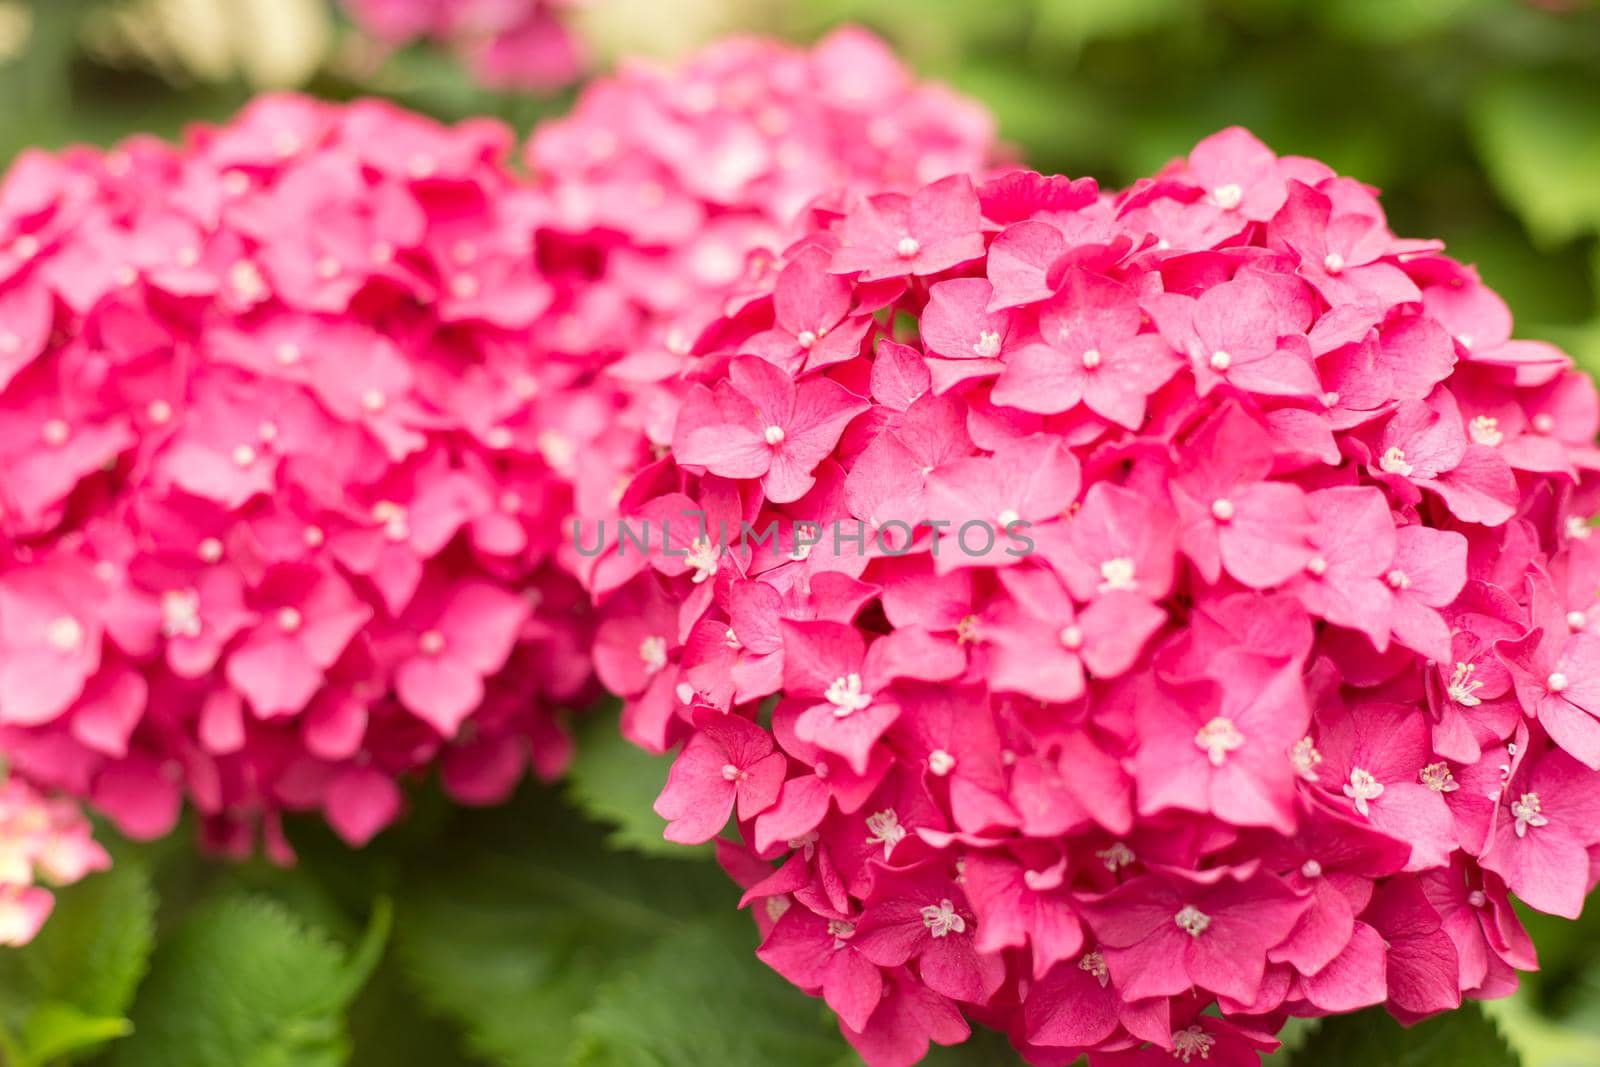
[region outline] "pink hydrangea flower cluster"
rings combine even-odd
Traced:
[[[445,46],[457,52],[478,80],[491,87],[512,90],[549,91],[563,87],[577,78],[587,63],[582,43],[568,24],[571,11],[584,0],[343,0],[344,9],[365,33],[391,47],[423,40]]]
[[[225,127],[196,131],[181,149],[140,138],[114,150],[24,155],[0,191],[0,748],[29,780],[88,799],[134,838],[170,830],[186,793],[219,846],[249,848],[260,830],[280,856],[277,811],[321,809],[346,840],[362,843],[398,813],[398,778],[438,765],[449,792],[466,803],[503,798],[529,766],[553,776],[569,754],[552,709],[591,700],[586,596],[552,561],[561,534],[553,517],[570,508],[570,463],[596,413],[555,401],[570,371],[539,356],[532,327],[556,298],[533,253],[543,201],[506,170],[510,131],[484,122],[448,129],[374,102],[343,107],[283,96],[258,102]]]
[[[1031,1062],[1255,1064],[1284,1020],[1383,1005],[1405,1022],[1509,990],[1535,959],[1509,901],[1576,917],[1600,857],[1600,554],[1591,533],[1600,410],[1593,385],[1550,345],[1513,339],[1506,305],[1435,242],[1395,238],[1373,190],[1307,158],[1278,158],[1244,130],[1227,130],[1131,190],[1018,172],[976,186],[961,176],[820,210],[769,288],[701,337],[668,457],[638,475],[622,498],[635,538],[610,536],[597,667],[627,701],[625,730],[649,750],[680,746],[657,806],[672,841],[710,841],[734,815],[740,840],[718,846],[765,935],[760,958],[836,1011],[846,1035],[874,1067],[905,1064],[968,1035],[970,1019],[1003,1030]]]
[[[47,798],[16,777],[0,782],[0,946],[16,947],[31,942],[54,909],[54,897],[46,886],[67,886],[110,866],[110,857],[91,837],[91,827],[76,805],[65,799]]]
[[[614,430],[605,444],[579,454],[577,513],[590,524],[615,518],[622,485],[670,444],[686,356],[701,331],[769,284],[780,252],[803,232],[802,210],[814,200],[860,191],[907,191],[952,174],[981,172],[996,159],[994,120],[983,107],[937,83],[919,83],[882,41],[860,29],[843,28],[805,49],[761,38],[733,38],[712,45],[676,67],[629,61],[617,75],[588,84],[570,116],[539,125],[525,154],[536,184],[551,202],[547,259],[576,274],[563,289],[573,298],[552,311],[547,335],[573,360],[586,355],[593,374],[575,385],[575,397],[611,396]],[[597,559],[573,556],[568,563],[594,588],[621,578],[597,572]]]
[[[539,134],[529,153],[543,174],[532,184],[507,172],[508,132],[487,122],[447,129],[372,102],[341,108],[292,97],[269,98],[177,149],[142,138],[113,151],[24,156],[0,190],[0,544],[0,746],[30,778],[90,799],[135,837],[165,833],[187,795],[219,845],[246,849],[259,829],[280,856],[279,810],[322,810],[346,839],[362,843],[397,815],[400,778],[436,766],[458,800],[486,804],[506,795],[530,764],[545,778],[560,773],[570,748],[551,711],[593,699],[588,595],[593,562],[572,551],[567,516],[617,514],[619,487],[669,441],[685,345],[733,299],[797,233],[800,206],[833,185],[894,189],[986,163],[993,129],[976,106],[912,81],[878,41],[849,30],[807,52],[750,40],[714,48],[675,75],[634,71],[591,88],[574,119]],[[638,193],[627,181],[646,173],[671,223],[580,210]],[[756,129],[764,139],[740,179],[695,165],[695,145],[745,144]],[[588,146],[560,171],[562,142]]]

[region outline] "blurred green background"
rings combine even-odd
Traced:
[[[161,1048],[198,1041],[192,1064],[338,1064],[353,1050],[357,1064],[572,1064],[656,1067],[711,1063],[850,1064],[819,1006],[794,995],[748,957],[749,926],[731,910],[734,891],[708,863],[664,860],[649,803],[664,768],[623,747],[604,724],[590,733],[564,800],[537,791],[503,814],[450,813],[437,805],[356,858],[311,836],[296,873],[200,865],[182,845],[124,853],[117,878],[64,894],[62,914],[38,947],[0,961],[0,1062],[25,1062],[8,1044],[38,1008],[118,1015],[139,986],[133,1017],[145,1037],[112,1045],[114,1063],[161,1063]],[[844,21],[878,30],[924,75],[948,80],[992,107],[1017,156],[1035,166],[1121,185],[1150,172],[1220,126],[1241,122],[1281,152],[1312,155],[1381,188],[1397,233],[1441,237],[1512,304],[1520,335],[1551,338],[1600,371],[1600,4],[1583,0],[594,0],[577,25],[601,68],[628,52],[677,55],[722,32],[753,29],[805,41]],[[377,93],[445,118],[494,113],[524,129],[570,104],[570,95],[512,96],[478,89],[449,56],[419,46],[386,56],[339,18],[329,0],[0,0],[0,162],[27,146],[111,141],[138,130],[173,135],[189,120],[222,117],[263,88],[300,88],[335,98]],[[1600,1063],[1600,907],[1578,924],[1531,918],[1546,970],[1489,1013],[1527,1067],[1594,1067]],[[1458,1024],[1414,1031],[1405,1063],[1472,1067],[1509,1062],[1491,1034]],[[1398,1037],[1380,1030],[1307,1045],[1296,1064],[1401,1063]],[[240,982],[264,1007],[249,1021],[186,977],[197,968],[214,983]],[[992,1040],[932,1062],[1013,1063]],[[86,1004],[76,971],[87,954],[106,1003]],[[727,977],[718,989],[700,989],[688,960]],[[397,906],[395,935],[384,953],[381,898]],[[263,955],[240,972],[237,947],[214,958],[219,940]],[[140,986],[155,929],[163,934],[150,977]],[[565,803],[621,830],[579,823]],[[615,796],[616,781],[637,785],[637,794]]]

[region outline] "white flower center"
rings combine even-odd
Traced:
[[[691,580],[693,584],[700,584],[715,576],[718,571],[721,553],[720,546],[715,545],[709,538],[695,538],[688,547],[685,558],[686,564],[695,571]]]
[[[858,673],[852,672],[834,679],[823,696],[834,708],[833,714],[839,718],[844,718],[857,711],[864,710],[872,703],[872,695],[862,691],[862,679]]]
[[[1537,433],[1544,434],[1549,434],[1555,429],[1555,421],[1553,417],[1547,413],[1541,413],[1534,416],[1531,423],[1533,428]]]
[[[1084,954],[1078,963],[1079,969],[1086,972],[1096,979],[1101,987],[1105,988],[1109,982],[1109,971],[1102,954],[1098,951],[1091,951]]]
[[[1380,469],[1388,473],[1408,476],[1413,473],[1414,468],[1406,459],[1406,453],[1398,446],[1392,446],[1384,452],[1379,461]]]
[[[388,402],[384,393],[376,389],[368,389],[362,393],[361,402],[364,409],[370,413],[377,413],[382,411]]]
[[[1510,811],[1515,820],[1514,831],[1519,838],[1525,837],[1530,827],[1535,828],[1546,826],[1549,819],[1542,814],[1541,800],[1538,794],[1530,792],[1524,794],[1510,805]]]
[[[1231,211],[1237,208],[1242,201],[1243,191],[1240,185],[1233,183],[1228,183],[1217,187],[1212,190],[1212,197],[1216,204],[1224,210]]]
[[[1320,878],[1323,873],[1323,869],[1319,861],[1313,858],[1305,861],[1301,868],[1301,874],[1308,879],[1313,879]]]
[[[809,350],[815,345],[818,339],[818,335],[813,331],[809,330],[802,330],[796,336],[796,342],[802,350]]]
[[[724,640],[725,644],[729,649],[737,651],[743,647],[736,634],[731,626],[726,628],[724,636]]]
[[[1208,364],[1212,370],[1219,373],[1224,372],[1231,366],[1231,354],[1223,350],[1219,350],[1212,353],[1208,360]]]
[[[1209,926],[1212,921],[1210,917],[1192,905],[1185,905],[1174,917],[1174,923],[1181,929],[1192,936],[1198,938]]]
[[[199,542],[197,549],[198,558],[204,563],[216,563],[223,557],[224,547],[220,540],[214,537],[207,537]]]
[[[1565,525],[1565,530],[1568,537],[1573,539],[1586,540],[1591,536],[1593,529],[1588,518],[1581,516],[1568,516]]]
[[[774,447],[780,444],[785,440],[786,436],[784,429],[780,426],[774,424],[766,427],[763,435],[767,444]]]
[[[1082,367],[1087,370],[1093,370],[1100,366],[1102,359],[1101,353],[1096,349],[1091,348],[1083,352],[1081,356]]]
[[[652,675],[665,668],[667,661],[667,642],[665,637],[658,635],[651,635],[642,640],[639,647],[639,655],[647,673]]]
[[[1081,628],[1074,623],[1062,629],[1059,634],[1059,640],[1064,647],[1071,651],[1077,651],[1082,648],[1085,642],[1085,637]]]
[[[852,937],[856,931],[855,925],[847,921],[839,920],[829,920],[827,927],[828,934],[834,938],[833,946],[836,950],[844,947],[846,941]]]
[[[1246,739],[1231,719],[1223,716],[1216,716],[1201,727],[1197,732],[1194,739],[1197,747],[1206,753],[1210,763],[1216,767],[1221,767],[1225,762],[1229,754],[1244,746]]]
[[[1215,1037],[1202,1030],[1197,1024],[1172,1034],[1173,1046],[1173,1057],[1186,1064],[1191,1063],[1196,1055],[1201,1060],[1207,1060],[1216,1041]]]
[[[1475,707],[1481,704],[1481,699],[1474,694],[1485,684],[1473,678],[1476,668],[1475,664],[1459,662],[1455,665],[1446,693],[1452,701],[1463,707]]]
[[[1012,525],[1021,521],[1020,515],[1016,510],[1010,509],[1004,509],[997,517],[997,521],[1001,530],[1006,530]]]
[[[167,424],[172,418],[174,413],[171,404],[163,399],[157,399],[150,402],[147,408],[147,415],[152,424],[159,426]]]
[[[1329,252],[1325,257],[1323,262],[1324,270],[1331,275],[1337,275],[1345,268],[1345,261],[1342,255],[1336,252]]]
[[[1549,675],[1546,681],[1546,686],[1549,691],[1555,693],[1560,693],[1564,691],[1568,688],[1570,681],[1565,674],[1558,672],[1554,672]]]
[[[1355,809],[1363,816],[1369,816],[1369,801],[1376,799],[1384,793],[1385,787],[1367,770],[1357,767],[1351,770],[1348,783],[1343,786],[1343,794],[1353,800]]]
[[[965,919],[957,913],[951,900],[945,897],[936,904],[923,907],[920,912],[924,924],[933,938],[943,938],[952,933],[963,933],[966,928]]]
[[[1492,447],[1500,445],[1504,438],[1504,434],[1498,427],[1498,418],[1481,415],[1472,419],[1469,425],[1469,435],[1472,441],[1478,444]]]
[[[954,769],[956,762],[955,758],[948,751],[941,749],[934,749],[928,757],[929,770],[936,776],[943,777],[947,775]]]
[[[41,435],[44,442],[51,447],[60,447],[68,441],[71,435],[71,427],[67,422],[59,418],[51,418],[44,422],[41,428]]]
[[[297,344],[285,341],[278,345],[274,353],[274,359],[281,366],[290,366],[299,362],[302,357],[302,352]]]
[[[1136,856],[1129,846],[1122,842],[1115,842],[1106,849],[1096,851],[1096,855],[1108,870],[1114,872],[1123,867],[1129,866],[1136,861]]]
[[[892,808],[867,815],[865,822],[869,835],[866,842],[870,845],[882,845],[884,860],[889,861],[893,850],[907,835],[907,831],[899,822],[897,814]]]
[[[1323,761],[1323,756],[1316,747],[1312,738],[1308,736],[1296,742],[1290,753],[1290,760],[1298,776],[1307,781],[1315,782],[1319,780],[1316,769]]]
[[[1211,512],[1215,520],[1221,523],[1229,522],[1235,516],[1235,507],[1229,499],[1219,498],[1212,502]]]
[[[76,651],[82,643],[84,636],[83,627],[77,619],[68,615],[63,615],[52,620],[45,628],[45,639],[50,646],[59,652],[67,653]]]
[[[994,331],[981,331],[977,342],[971,347],[979,358],[993,358],[999,354],[1001,347],[1001,338],[999,333]]]
[[[231,458],[235,465],[241,468],[248,468],[256,462],[258,454],[255,448],[248,444],[239,444],[231,451]]]
[[[1305,569],[1311,576],[1319,578],[1325,575],[1330,565],[1324,556],[1315,556],[1308,560]]]
[[[735,782],[743,778],[749,777],[734,764],[729,763],[725,763],[721,769],[721,775],[726,781]]]
[[[436,656],[442,653],[446,646],[446,640],[442,632],[436,629],[429,629],[420,634],[418,640],[418,646],[421,652],[430,656]]]
[[[161,628],[163,635],[169,639],[180,636],[193,638],[199,636],[201,629],[199,610],[200,597],[197,591],[193,589],[164,591],[161,598],[162,621]]]
[[[1424,766],[1419,773],[1419,780],[1431,790],[1437,793],[1447,793],[1454,792],[1459,789],[1459,785],[1453,778],[1453,774],[1447,763],[1441,761],[1437,761]]]
[[[1118,557],[1103,562],[1100,567],[1101,583],[1099,587],[1100,592],[1136,590],[1137,586],[1134,561],[1125,557]]]
[[[276,620],[280,630],[287,634],[291,634],[297,632],[303,624],[303,616],[299,610],[291,606],[286,606],[279,609],[276,616]]]
[[[913,237],[907,235],[900,238],[896,246],[896,252],[901,258],[910,259],[918,255],[921,247],[919,242]]]

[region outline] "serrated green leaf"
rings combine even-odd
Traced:
[[[1357,1065],[1396,1067],[1520,1067],[1520,1061],[1495,1024],[1487,1018],[1478,1003],[1470,1003],[1456,1010],[1405,1029],[1382,1009],[1370,1009],[1356,1014],[1325,1019],[1293,1057],[1293,1067],[1351,1067]]]
[[[8,1056],[18,1067],[77,1056],[122,1035],[127,1029],[125,1015],[149,961],[154,938],[155,899],[143,864],[131,856],[120,856],[112,869],[55,891],[56,904],[50,919],[32,944],[0,953],[0,1012],[11,1046]]]
[[[57,1062],[86,1052],[131,1033],[132,1024],[120,1015],[110,1016],[91,1015],[74,1005],[58,1001],[46,1001],[37,1005],[29,1015],[20,1036],[21,1056],[31,1063]]]
[[[1168,27],[1192,8],[1182,0],[1040,0],[1037,6],[1037,34],[1071,48],[1078,48],[1094,40],[1130,36]]]
[[[360,959],[352,966],[345,951],[277,903],[258,896],[231,895],[205,905],[179,927],[160,948],[133,1010],[135,1034],[114,1047],[114,1067],[167,1067],[180,1062],[187,1067],[337,1067],[349,1056],[342,1013],[359,987]],[[382,915],[375,917],[374,929],[382,929]]]
[[[650,755],[622,738],[617,728],[615,702],[607,702],[584,717],[578,728],[576,755],[567,776],[567,796],[589,817],[612,827],[605,840],[612,847],[677,859],[704,860],[710,855],[710,846],[691,848],[666,841],[662,835],[666,822],[652,810],[654,802],[664,785],[671,760]]]
[[[652,948],[595,996],[593,1005],[576,1020],[580,1036],[570,1067],[701,1067],[705,1064],[782,1064],[786,1067],[832,1067],[850,1054],[835,1024],[820,1003],[804,996],[753,958],[757,942],[754,928],[745,916],[726,914],[680,926],[657,940]]]
[[[1338,35],[1356,40],[1381,44],[1398,44],[1445,32],[1459,26],[1468,18],[1489,7],[1500,5],[1504,0],[1322,0],[1313,10],[1327,27]]]
[[[408,975],[426,1003],[467,1031],[469,1050],[505,1067],[543,1067],[565,1063],[579,1036],[578,1017],[591,1003],[596,988],[611,982],[682,925],[731,912],[738,892],[713,863],[689,864],[605,849],[603,831],[544,791],[531,792],[503,810],[461,814],[434,850],[418,858],[409,872],[398,901],[397,945]],[[742,972],[724,978],[734,984],[748,977]],[[751,957],[749,976],[762,967]]]
[[[1592,76],[1566,77],[1516,73],[1493,79],[1473,102],[1470,114],[1479,154],[1495,184],[1537,240],[1551,245],[1600,229],[1600,120]]]

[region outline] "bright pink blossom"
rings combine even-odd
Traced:
[[[20,946],[33,940],[53,909],[54,898],[47,886],[67,886],[110,866],[110,857],[91,837],[91,826],[74,804],[64,799],[48,798],[14,776],[0,784],[0,946]]]
[[[817,206],[805,235],[686,346],[687,399],[666,435],[667,453],[619,490],[628,514],[694,510],[773,527],[777,541],[640,564],[597,595],[607,616],[601,670],[624,693],[626,733],[653,750],[682,745],[660,805],[672,837],[702,841],[734,823],[742,877],[767,937],[761,957],[838,1012],[845,1034],[873,1067],[914,1063],[934,1043],[962,1039],[962,1014],[1005,1030],[1030,1063],[1255,1062],[1277,1021],[1385,1006],[1404,1022],[1509,991],[1534,958],[1509,901],[1572,916],[1591,880],[1593,768],[1600,767],[1600,562],[1589,536],[1600,410],[1592,383],[1549,346],[1512,341],[1505,306],[1433,242],[1395,238],[1370,190],[1309,159],[1280,159],[1243,130],[1228,130],[1126,193],[1020,173],[890,193],[852,188]],[[794,439],[803,447],[787,469],[773,449]]]

